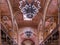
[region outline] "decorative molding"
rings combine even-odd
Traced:
[[[19,2],[20,6],[18,7],[20,8],[22,13],[23,13],[23,16],[24,20],[32,20],[32,18],[34,18],[37,14],[38,13],[40,8],[41,8],[40,3],[38,0],[32,0],[31,4],[30,2],[29,4],[27,0],[22,0],[20,1]],[[22,2],[25,2],[25,5],[23,6],[24,3]],[[34,4],[35,2],[37,5],[37,6]]]

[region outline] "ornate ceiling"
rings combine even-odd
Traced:
[[[51,33],[53,29],[55,28],[58,22],[58,5],[57,5],[57,0],[39,0],[40,1],[40,6],[42,7],[39,9],[39,11],[37,14],[31,21],[28,21],[23,19],[23,14],[19,8],[19,2],[20,0],[0,0],[0,10],[1,12],[0,12],[1,15],[0,16],[1,16],[1,19],[0,19],[1,20],[0,22],[1,22],[2,26],[1,27],[2,27],[2,30],[6,30],[11,37],[14,38],[17,41],[17,43],[21,43],[19,42],[20,41],[19,38],[21,38],[22,39],[22,37],[25,38],[25,35],[22,35],[24,33],[25,34],[25,29],[27,32],[29,30],[33,31],[34,36],[36,34],[36,37],[35,36],[31,37],[32,39],[35,41],[35,40],[37,40],[37,39],[33,39],[39,37],[39,40],[42,41],[44,37],[44,36],[46,37],[49,33]],[[28,0],[29,3],[31,3],[32,0]],[[31,32],[28,32],[31,33]],[[51,1],[49,2],[49,1]],[[5,28],[3,29],[3,28]],[[33,38],[33,37],[35,37]],[[23,3],[24,4],[24,3]],[[35,4],[36,5],[36,4]],[[48,34],[47,34],[48,33]],[[44,35],[43,35],[44,34]],[[20,35],[20,36],[19,36]],[[22,36],[21,36],[22,35]],[[37,45],[37,44],[36,45]]]
[[[40,6],[41,4],[41,8],[37,14],[33,19],[32,21],[24,21],[23,18],[23,14],[22,14],[20,9],[19,8],[19,1],[21,0],[10,0],[11,5],[14,16],[14,18],[15,18],[19,28],[22,27],[26,27],[24,26],[29,27],[36,27],[34,28],[38,27],[38,26],[41,21],[40,21],[43,17],[43,15],[45,7],[47,0],[38,0],[41,2]],[[11,27],[12,26],[11,19],[12,21],[10,11],[7,1],[8,0],[3,0],[0,2],[1,6],[1,15],[2,13],[1,17],[4,18],[2,17],[7,16],[8,17],[6,21],[4,21],[8,23],[7,24]],[[51,16],[54,17],[54,18],[57,23],[57,19],[58,11],[57,0],[51,0],[51,1],[48,8],[46,16],[46,22],[48,18],[49,20],[49,16],[50,18]],[[30,0],[27,2],[32,1]],[[2,20],[3,20],[3,19],[2,18]]]

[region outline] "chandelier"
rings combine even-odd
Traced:
[[[23,16],[25,19],[29,19],[32,20],[32,18],[34,18],[37,14],[39,12],[39,9],[42,8],[40,7],[40,2],[38,0],[31,0],[32,1],[31,3],[28,3],[28,1],[27,0],[21,0],[21,1],[19,1],[19,3],[20,4],[19,7],[22,13],[23,13]],[[25,3],[24,7],[23,5]],[[35,5],[36,2],[36,5]],[[37,6],[36,6],[37,5]]]

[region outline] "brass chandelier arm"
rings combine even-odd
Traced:
[[[47,12],[47,10],[51,1],[52,0],[48,0],[46,4],[45,5],[44,12],[43,13],[43,17],[44,18],[40,19],[40,21],[38,25],[38,30],[40,30],[41,20],[42,22],[43,28],[45,25],[45,20]]]
[[[49,6],[51,0],[48,0],[45,7],[43,15],[43,27],[45,27],[45,20],[47,12],[47,10]]]
[[[11,16],[12,20],[12,30],[13,34],[15,30],[14,26],[16,25],[17,31],[17,43],[19,43],[18,39],[19,41],[18,34],[18,26],[15,18],[13,12],[10,2],[10,0],[7,0],[7,4],[8,4]],[[14,34],[13,35],[14,37]]]
[[[40,31],[42,32],[42,35],[44,39],[43,33],[44,33],[44,28],[45,28],[45,18],[46,18],[47,9],[48,9],[49,5],[50,4],[51,0],[47,0],[46,4],[44,9],[43,18],[42,19],[41,18],[39,24],[38,24],[38,35],[40,33]],[[42,30],[40,30],[41,22],[42,22]],[[38,36],[39,36],[39,35]],[[39,40],[39,39],[38,40]]]

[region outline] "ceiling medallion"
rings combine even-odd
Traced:
[[[32,35],[32,31],[26,31],[25,33],[28,38],[30,38]]]
[[[30,0],[33,2],[30,3],[29,4],[27,0],[21,0],[20,2],[19,0],[19,5],[20,3],[19,8],[20,8],[22,13],[23,13],[23,18],[26,20],[32,20],[32,18],[34,18],[37,14],[38,13],[40,8],[42,8],[40,6],[40,2],[37,0]],[[36,7],[36,5],[37,5],[37,6]]]

